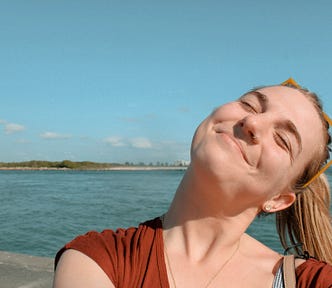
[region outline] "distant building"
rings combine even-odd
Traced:
[[[183,160],[178,160],[174,162],[174,166],[189,166],[190,162],[191,161]]]

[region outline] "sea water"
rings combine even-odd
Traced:
[[[141,222],[158,216],[166,212],[184,172],[180,170],[116,171],[74,171],[68,170],[62,171],[28,171],[0,171],[0,250],[33,255],[53,257],[58,249],[73,238],[90,230],[116,229],[118,227],[124,227],[135,226]],[[252,235],[273,249],[282,251],[275,228],[273,216],[258,218],[248,229],[248,233]]]

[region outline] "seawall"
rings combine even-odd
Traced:
[[[0,288],[48,288],[52,287],[53,277],[53,259],[45,257],[39,257],[21,254],[17,254],[4,251],[0,251]]]

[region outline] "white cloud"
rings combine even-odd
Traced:
[[[131,145],[136,148],[140,148],[144,149],[151,148],[152,146],[152,144],[150,140],[146,138],[141,137],[139,138],[135,138],[130,140]]]
[[[22,138],[21,139],[17,139],[16,142],[17,143],[21,144],[25,144],[30,143],[30,141],[26,139]]]
[[[12,123],[8,123],[4,122],[3,125],[4,123],[4,129],[6,134],[10,134],[20,132],[26,129],[25,128],[23,125]]]
[[[143,137],[139,137],[130,139],[117,136],[111,136],[105,139],[104,138],[104,142],[109,144],[113,146],[114,147],[124,147],[129,146],[135,148],[143,149],[152,148],[152,142],[148,139]]]
[[[13,123],[9,123],[8,121],[1,119],[0,120],[0,124],[3,125],[4,125],[4,130],[6,134],[11,134],[15,133],[20,132],[26,129],[25,126],[19,124]]]
[[[121,147],[126,146],[126,145],[122,138],[117,136],[112,136],[107,138],[103,141],[105,142],[112,145],[112,146],[117,147]]]
[[[71,137],[70,135],[56,133],[54,132],[45,132],[41,134],[40,133],[40,137],[44,139],[67,139]]]

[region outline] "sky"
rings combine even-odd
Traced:
[[[332,115],[331,89],[332,77],[332,0],[309,1],[223,0],[116,1],[110,0],[0,0],[0,162],[13,162],[33,160],[59,161],[67,159],[72,161],[170,163],[180,160],[189,160],[189,153],[192,136],[199,123],[217,106],[235,99],[253,87],[280,83],[292,76],[299,84],[317,93],[321,97],[327,114]]]

